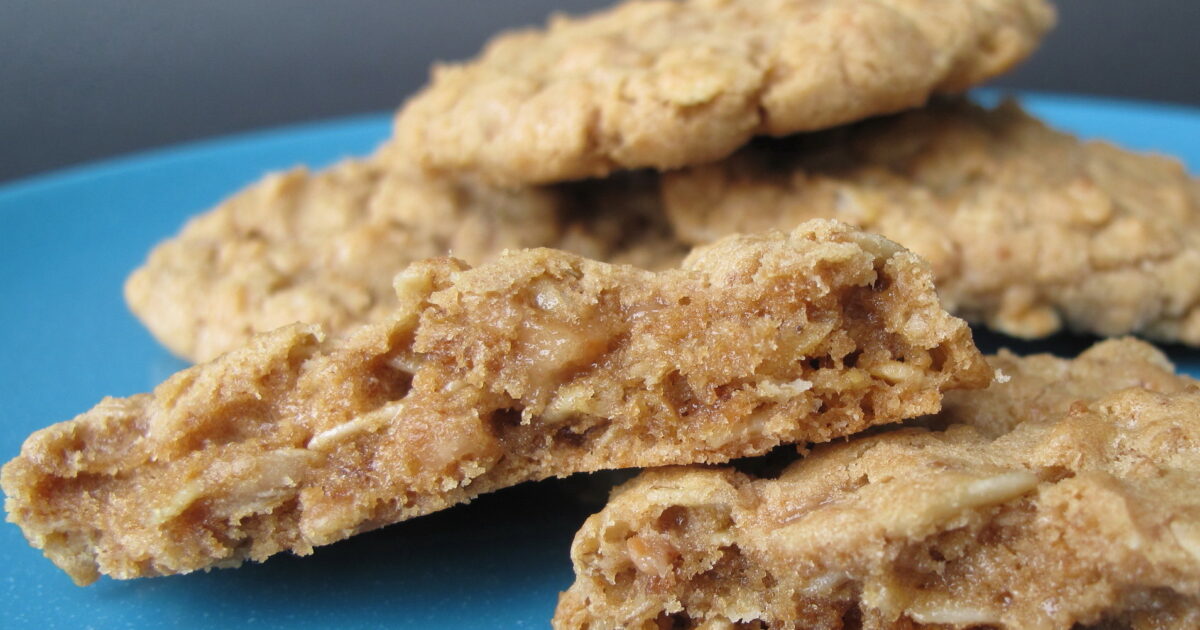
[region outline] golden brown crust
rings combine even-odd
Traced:
[[[1051,130],[1010,103],[988,110],[963,101],[943,101],[913,112],[827,132],[750,146],[727,161],[664,175],[663,200],[678,239],[699,244],[728,233],[784,228],[815,217],[837,218],[897,240],[931,262],[942,299],[951,312],[1011,335],[1029,338],[1045,336],[1065,328],[1107,336],[1134,333],[1162,340],[1200,346],[1200,184],[1175,159],[1131,153],[1102,142],[1088,142]]]
[[[708,162],[726,156],[756,134],[784,135],[829,127],[922,104],[933,93],[958,91],[1003,72],[1027,56],[1054,21],[1053,8],[1042,0],[661,0],[624,2],[608,10],[579,18],[555,16],[545,28],[512,32],[493,39],[473,62],[435,67],[431,85],[407,103],[396,119],[398,154],[437,171],[473,171],[490,181],[506,184],[537,183],[601,176],[616,170],[647,167],[663,169]]]
[[[448,254],[475,263],[491,260],[505,249],[546,246],[564,249],[592,258],[658,269],[676,265],[686,251],[668,235],[658,204],[656,183],[647,183],[637,174],[611,181],[553,188],[506,191],[461,178],[437,178],[403,169],[385,168],[379,155],[363,160],[349,160],[315,173],[303,168],[272,174],[188,223],[180,234],[156,247],[144,265],[131,275],[124,290],[131,309],[163,344],[177,355],[195,361],[205,361],[245,343],[251,335],[296,322],[318,324],[335,336],[363,323],[380,319],[396,307],[391,279],[411,261]]]
[[[1043,355],[1022,359],[1003,352],[990,363],[1005,376],[984,392],[953,392],[935,423],[950,425],[945,430],[901,429],[818,448],[774,479],[756,479],[730,469],[676,468],[648,471],[618,490],[605,510],[588,520],[572,545],[577,581],[560,599],[556,628],[801,628],[940,629],[972,628],[1071,629],[1077,624],[1143,628],[1185,628],[1197,622],[1200,594],[1200,383],[1176,374],[1161,353],[1142,342],[1126,339],[1102,342],[1072,362]]]
[[[317,327],[296,325],[254,337],[249,345],[173,376],[151,394],[106,400],[86,414],[34,434],[2,472],[7,511],[33,544],[82,584],[103,573],[122,578],[177,573],[263,558],[286,549],[300,554],[356,533],[447,507],[488,491],[529,480],[596,469],[721,461],[766,451],[781,443],[819,442],[940,409],[943,389],[984,386],[991,376],[964,323],[941,310],[925,263],[888,241],[834,222],[813,221],[792,232],[726,239],[692,253],[682,269],[655,273],[544,249],[510,252],[474,270],[454,259],[434,259],[411,266],[395,280],[399,306],[386,318],[339,339],[322,340]]]

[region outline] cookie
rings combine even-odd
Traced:
[[[923,109],[826,132],[751,145],[725,161],[663,175],[663,200],[677,238],[699,244],[729,233],[789,227],[815,217],[837,218],[896,240],[931,262],[942,299],[950,312],[1010,335],[1035,339],[1066,329],[1106,336],[1134,333],[1163,341],[1200,345],[1200,184],[1173,158],[1129,152],[1103,142],[1086,142],[1048,128],[1011,102],[989,109],[958,100],[944,100]]]
[[[178,235],[159,245],[125,283],[126,303],[158,340],[178,356],[201,362],[244,344],[253,334],[297,322],[317,324],[335,335],[380,318],[396,307],[391,279],[408,264],[427,257],[453,255],[476,264],[493,258],[505,249],[546,246],[566,249],[589,257],[659,269],[677,264],[687,250],[671,239],[657,203],[657,183],[648,186],[639,175],[585,185],[506,191],[463,178],[437,178],[403,169],[386,168],[378,156],[363,160],[349,160],[315,173],[303,168],[270,175],[188,223]]]
[[[766,452],[781,443],[820,442],[940,409],[943,390],[985,386],[991,375],[964,322],[942,311],[927,269],[917,257],[886,240],[834,222],[813,221],[792,232],[726,239],[692,253],[682,268],[658,273],[596,262],[549,248],[513,251],[475,269],[448,257],[413,264],[396,279],[397,305],[388,317],[343,337],[324,340],[318,327],[298,324],[257,336],[248,345],[174,375],[150,394],[106,400],[78,418],[36,432],[0,475],[9,515],[32,543],[82,585],[106,574],[119,578],[172,574],[261,560],[282,550],[302,554],[350,535],[441,509],[519,482],[592,470],[718,461]]]
[[[506,33],[491,41],[476,60],[434,67],[430,85],[410,100],[396,116],[396,154],[436,171],[475,172],[490,182],[508,185],[551,182],[601,176],[617,170],[644,168],[668,169],[722,159],[755,135],[779,136],[824,128],[920,105],[933,93],[957,92],[1001,73],[1030,54],[1054,20],[1054,11],[1045,0],[651,0],[630,0],[602,12],[575,18],[555,16],[545,28]]]
[[[1022,359],[1003,353],[990,362],[1004,377],[984,393],[949,393],[938,430],[902,429],[819,447],[774,478],[758,478],[730,469],[675,468],[647,471],[617,491],[605,510],[587,520],[571,548],[577,580],[560,599],[555,628],[789,628],[952,629],[1193,628],[1200,622],[1200,390],[1195,380],[1175,375],[1165,357],[1147,344],[1126,339],[1101,343],[1072,361],[1043,356]]]

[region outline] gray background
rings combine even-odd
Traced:
[[[540,23],[551,9],[579,11],[608,4],[602,0],[354,0],[338,1],[262,0],[0,0],[0,180],[146,148],[237,131],[357,113],[391,110],[424,82],[429,64],[436,59],[458,59],[473,56],[487,36],[502,27]],[[1200,105],[1200,3],[1195,0],[1060,0],[1060,25],[1030,62],[997,84],[1010,87],[1136,98]]]

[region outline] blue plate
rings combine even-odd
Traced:
[[[80,589],[25,542],[16,526],[0,526],[0,543],[5,565],[0,575],[0,622],[7,627],[69,628],[174,627],[304,628],[545,627],[559,592],[570,584],[569,542],[584,517],[601,506],[604,482],[580,478],[526,485],[482,498],[472,503],[323,548],[307,559],[281,555],[261,565],[169,578],[120,582],[107,579]],[[250,134],[142,154],[51,174],[0,187],[0,375],[0,460],[12,458],[29,432],[84,411],[105,395],[123,396],[147,390],[184,365],[163,351],[127,312],[121,296],[122,282],[154,243],[175,233],[185,220],[269,171],[298,164],[323,165],[345,156],[365,154],[389,133],[389,115],[376,115]],[[1026,107],[1059,127],[1090,138],[1106,138],[1131,148],[1162,151],[1180,156],[1194,173],[1200,170],[1200,110],[1049,95],[1025,95]],[[1075,352],[1093,340],[1067,336],[1031,344],[980,334],[985,350],[1005,343],[1022,351]],[[1185,371],[1200,376],[1200,352],[1176,347],[1167,350]]]

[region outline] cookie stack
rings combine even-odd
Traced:
[[[1200,187],[1176,162],[1058,134],[1007,102],[989,109],[957,95],[1027,57],[1054,19],[1043,0],[686,0],[628,1],[607,11],[498,37],[473,62],[435,68],[430,85],[399,110],[394,135],[374,154],[325,169],[274,174],[189,223],[179,236],[159,246],[125,287],[129,304],[166,347],[198,363],[147,394],[105,401],[75,419],[35,433],[2,472],[10,520],[77,582],[180,573],[297,553],[525,481],[614,468],[648,467],[583,526],[571,550],[578,580],[562,597],[553,623],[560,628],[951,628],[1192,627],[1200,619],[1200,390],[1151,346],[1129,338],[1102,342],[1075,359],[980,355],[964,319],[1017,337],[1042,337],[1066,328],[1108,336],[1131,333],[1200,346],[1200,232],[1189,227],[1200,208]],[[792,446],[803,453],[778,467],[739,460]]]

